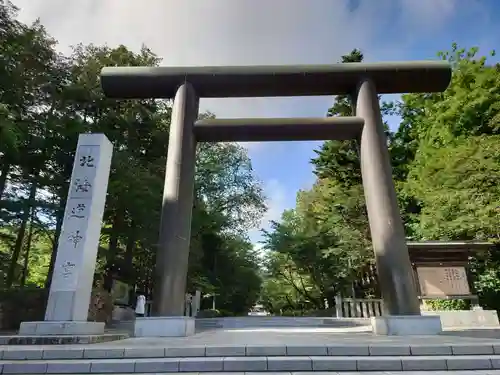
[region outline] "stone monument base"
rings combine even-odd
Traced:
[[[73,321],[41,321],[37,322],[22,322],[19,329],[18,335],[23,336],[35,336],[66,335],[103,335],[104,331],[105,323],[101,322]]]
[[[424,316],[416,315],[412,316],[386,316],[372,317],[371,322],[373,333],[377,335],[399,335],[403,336],[410,335],[433,335],[440,334],[442,331],[441,317],[437,316]]]
[[[134,337],[183,337],[193,335],[195,332],[195,319],[191,317],[180,316],[178,317],[167,317],[154,317],[136,318],[134,328]]]

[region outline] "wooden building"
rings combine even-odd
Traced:
[[[429,241],[415,242],[411,241],[407,243],[411,262],[420,297],[422,300],[435,299],[468,299],[475,303],[478,301],[473,288],[473,281],[469,269],[471,257],[478,253],[490,250],[495,244],[483,241]],[[356,297],[379,296],[375,265],[370,265],[364,274],[353,286],[351,295],[356,293]]]

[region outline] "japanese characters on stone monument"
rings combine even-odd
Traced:
[[[82,134],[79,138],[67,201],[63,224],[58,247],[45,319],[54,321],[75,320],[87,320],[88,308],[91,292],[100,233],[109,176],[112,152],[112,145],[104,134]]]
[[[45,317],[45,322],[23,322],[20,331],[32,333],[49,333],[58,334],[65,330],[66,324],[54,325],[49,322],[81,322],[81,328],[72,327],[72,333],[82,333],[86,330],[93,330],[88,334],[95,333],[103,329],[103,324],[94,324],[93,329],[91,322],[87,322],[89,304],[91,296],[97,253],[107,190],[112,154],[112,144],[104,134],[83,134],[79,136],[61,232],[58,243],[58,248],[47,305]]]

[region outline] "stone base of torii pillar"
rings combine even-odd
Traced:
[[[24,336],[67,335],[103,335],[105,323],[87,321],[101,228],[110,170],[113,146],[104,134],[83,134],[79,137],[61,233],[58,244],[58,248],[44,321],[36,322],[22,322],[18,334]]]

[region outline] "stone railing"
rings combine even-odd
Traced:
[[[340,296],[336,296],[336,315],[339,319],[340,317],[353,318],[368,318],[376,316],[381,316],[383,309],[383,299],[369,299],[347,298],[343,298]]]

